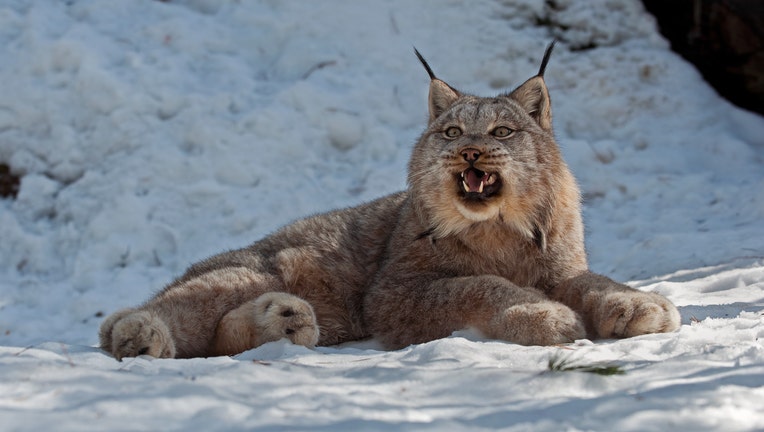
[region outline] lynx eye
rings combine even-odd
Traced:
[[[501,126],[500,126],[496,128],[490,133],[497,138],[506,138],[510,136],[512,134],[513,130],[507,127]]]
[[[458,137],[462,135],[462,130],[457,127],[453,126],[446,129],[445,134],[444,132],[445,137],[453,139]]]

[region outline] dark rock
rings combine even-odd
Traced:
[[[10,167],[6,164],[0,162],[0,198],[15,198],[18,193],[20,182],[20,178],[12,173]]]
[[[764,114],[764,1],[754,0],[643,0],[646,9],[656,17],[661,32],[670,42],[673,50],[695,65],[704,77],[721,95],[740,107]]]

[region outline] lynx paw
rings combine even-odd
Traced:
[[[107,318],[102,325],[100,331],[101,348],[109,352],[118,360],[127,357],[135,357],[141,355],[148,355],[159,358],[171,358],[175,356],[175,347],[168,328],[164,322],[153,312],[128,309],[116,313]]]
[[[319,329],[313,309],[309,303],[295,296],[286,293],[276,292],[270,292],[262,295],[255,300],[255,322],[257,329],[259,344],[284,338],[288,338],[292,343],[309,347],[314,347],[319,341]]]
[[[652,333],[668,332],[676,330],[680,324],[680,315],[675,306],[667,299],[659,294],[635,291],[615,292],[604,295],[594,316],[595,320],[594,325],[600,337],[629,337]]]
[[[577,339],[581,339],[586,336],[585,327],[579,315],[563,304],[552,302],[542,302],[516,305],[508,308],[497,318],[494,326],[500,333],[491,336],[524,345],[551,345],[572,342]]]

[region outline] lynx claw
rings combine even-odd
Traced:
[[[134,357],[142,355],[147,355],[159,358],[171,358],[175,356],[175,347],[168,328],[164,322],[155,314],[148,311],[125,310],[114,314],[101,325],[101,348],[108,351],[118,360],[127,357]]]

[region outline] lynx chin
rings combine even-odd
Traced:
[[[415,52],[430,76],[428,124],[415,146],[408,166],[408,189],[352,208],[338,210],[300,220],[243,249],[224,252],[196,264],[141,306],[120,310],[106,318],[100,328],[100,346],[118,359],[143,355],[180,358],[236,354],[282,337],[304,346],[329,345],[372,337],[391,350],[448,336],[454,331],[468,327],[481,331],[485,336],[525,345],[563,344],[582,338],[614,338],[677,330],[681,319],[675,306],[661,295],[636,290],[588,271],[584,242],[579,189],[557,146],[552,129],[550,99],[543,75],[554,44],[546,49],[538,74],[510,92],[493,97],[480,97],[462,93],[437,77],[419,52]]]

